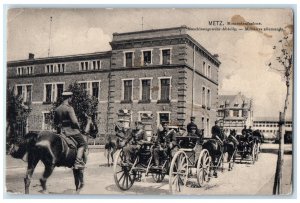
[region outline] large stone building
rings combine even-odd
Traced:
[[[239,134],[245,124],[248,127],[253,125],[253,112],[252,101],[251,99],[246,97],[239,92],[238,94],[234,95],[219,95],[218,118],[219,122],[220,120],[220,125],[225,129],[236,129]]]
[[[187,27],[180,27],[124,33],[114,33],[111,43],[112,51],[76,55],[35,58],[33,54],[29,54],[29,58],[25,60],[9,61],[7,65],[7,71],[8,83],[10,87],[15,87],[16,94],[22,94],[25,102],[31,102],[33,110],[28,121],[28,130],[43,130],[50,129],[49,120],[49,112],[51,105],[71,83],[76,81],[82,84],[91,95],[99,98],[99,107],[98,112],[100,135],[113,133],[114,124],[117,120],[117,112],[121,109],[128,109],[131,113],[131,123],[140,119],[143,113],[153,114],[153,122],[152,127],[154,131],[162,120],[168,121],[173,125],[185,126],[189,121],[191,115],[195,115],[197,125],[205,130],[207,136],[211,127],[216,119],[217,109],[218,79],[218,70],[220,63],[218,59],[187,34]]]

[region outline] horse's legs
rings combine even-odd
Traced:
[[[29,194],[29,188],[31,181],[32,176],[35,168],[39,160],[37,157],[33,157],[33,154],[29,154],[31,155],[28,155],[28,165],[26,173],[24,180],[25,186],[25,194]]]
[[[42,188],[42,192],[46,193],[45,192],[47,191],[46,182],[48,178],[49,178],[52,173],[55,166],[51,164],[52,165],[49,165],[45,164],[45,168],[42,178],[41,177],[40,181]]]
[[[79,170],[73,169],[74,181],[75,181],[76,191],[79,189]]]
[[[84,186],[84,169],[81,169],[79,170],[78,171],[79,185],[78,190],[82,189]]]

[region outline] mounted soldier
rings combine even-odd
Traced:
[[[155,142],[155,146],[153,150],[153,153],[154,163],[156,167],[160,166],[160,158],[161,156],[164,161],[169,155],[170,158],[171,154],[171,150],[176,146],[176,133],[174,129],[169,130],[167,122],[163,122],[163,126],[162,124],[163,129],[158,129],[157,136],[157,138]]]
[[[215,125],[213,126],[211,130],[212,138],[217,140],[218,144],[219,142],[221,146],[223,146],[224,136],[222,130],[218,125],[218,121],[215,121]]]
[[[76,158],[74,165],[74,169],[84,169],[85,165],[85,164],[83,160],[83,156],[84,152],[87,147],[87,144],[85,139],[83,135],[81,134],[80,129],[79,123],[74,110],[72,106],[70,105],[72,101],[73,93],[71,92],[62,92],[63,100],[62,104],[55,109],[54,116],[54,122],[57,127],[57,133],[72,137],[77,143],[77,148],[78,146]]]

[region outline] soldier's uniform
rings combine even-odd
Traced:
[[[171,156],[171,151],[176,144],[176,135],[174,130],[169,130],[166,128],[165,127],[162,131],[158,129],[157,138],[154,149],[153,150],[153,156],[156,167],[157,166],[161,165],[159,163],[160,157],[162,157],[162,159],[166,159],[168,155]]]
[[[131,135],[126,139],[129,140],[129,141],[125,147],[124,146],[123,150],[127,164],[128,162],[132,163],[136,157],[136,155],[144,141],[147,141],[147,136],[142,126],[142,123],[140,122],[136,122],[136,129],[132,130],[132,131]]]
[[[62,133],[73,138],[74,138],[78,145],[77,144],[78,149],[77,156],[75,164],[75,168],[76,168],[76,164],[80,167],[84,167],[84,162],[83,164],[82,158],[84,150],[87,146],[87,144],[83,136],[80,132],[80,129],[78,121],[73,108],[70,104],[69,106],[68,99],[64,100],[62,104],[55,109],[54,122],[58,127],[57,129],[57,133]],[[63,93],[63,96],[71,96],[72,94],[73,93],[65,92],[67,93]]]

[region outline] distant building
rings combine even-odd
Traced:
[[[245,124],[247,127],[252,126],[253,122],[253,116],[252,101],[251,99],[246,97],[239,92],[238,94],[234,95],[219,95],[218,113],[217,116],[219,121],[219,125],[225,129],[236,129],[239,134]]]
[[[162,121],[166,121],[173,125],[186,126],[192,113],[196,118],[196,124],[208,135],[211,127],[216,119],[217,109],[218,81],[218,75],[220,63],[216,56],[210,53],[194,39],[187,34],[187,26],[123,33],[114,33],[110,44],[112,48],[110,51],[76,55],[35,58],[31,53],[28,59],[7,62],[7,75],[8,85],[15,88],[15,93],[23,96],[24,102],[31,102],[33,110],[28,120],[28,130],[51,130],[49,119],[49,111],[53,103],[71,83],[76,81],[82,85],[90,95],[99,99],[99,108],[95,113],[100,120],[99,129],[101,135],[114,133],[114,125],[118,118],[117,112],[121,109],[128,109],[131,113],[131,126],[136,121],[141,119],[143,114],[153,114],[153,131]]]
[[[253,129],[257,129],[259,130],[265,135],[269,137],[274,137],[278,138],[279,128],[278,121],[279,123],[279,118],[271,117],[255,117],[253,120]],[[286,133],[292,133],[292,119],[287,119],[286,122],[285,129]]]

